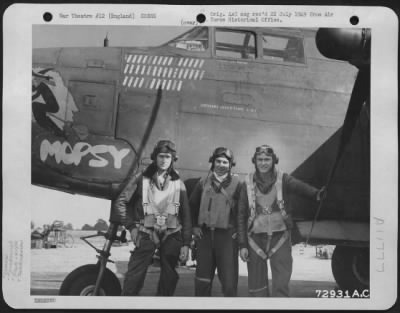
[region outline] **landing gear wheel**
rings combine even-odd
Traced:
[[[64,280],[60,288],[59,295],[82,296],[93,296],[93,294],[95,287],[97,276],[99,272],[99,266],[95,264],[88,264],[77,268],[68,275]],[[120,283],[118,279],[113,272],[106,268],[104,272],[102,282],[99,291],[99,296],[121,296],[121,287]]]
[[[341,290],[347,290],[352,291],[356,290],[361,292],[366,289],[369,289],[369,248],[360,248],[340,246],[336,246],[332,256],[332,269],[333,275]]]

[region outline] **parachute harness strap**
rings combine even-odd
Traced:
[[[289,237],[289,231],[285,230],[280,238],[274,247],[270,248],[272,239],[272,232],[267,234],[266,252],[264,252],[262,248],[259,247],[252,237],[252,228],[254,220],[256,216],[256,202],[255,185],[253,182],[253,173],[250,173],[246,178],[247,193],[248,197],[249,207],[248,232],[248,241],[251,248],[265,261],[273,255],[284,243]],[[279,207],[281,213],[284,219],[287,215],[284,205],[283,195],[282,188],[282,174],[278,169],[277,174],[277,179],[275,183],[275,186],[277,190],[277,203]]]
[[[153,225],[154,229],[148,229],[141,224],[140,230],[149,234],[150,234],[154,242],[157,244],[164,241],[171,234],[181,230],[182,226],[180,225],[176,228],[172,229],[168,229],[165,221],[168,217],[155,209],[153,205],[151,205],[149,190],[151,187],[150,179],[146,177],[143,177],[143,181],[142,202],[144,213],[146,215],[155,215],[157,222]],[[179,201],[180,197],[180,180],[175,180],[177,181],[173,181],[174,187],[174,192],[169,195],[168,200],[168,205],[174,205],[174,214],[178,215],[180,203]],[[160,241],[160,236],[162,238]]]

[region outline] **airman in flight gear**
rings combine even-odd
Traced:
[[[160,276],[157,291],[157,296],[173,296],[179,277],[175,268],[180,257],[182,262],[187,261],[192,233],[190,211],[185,187],[173,165],[177,159],[175,144],[169,140],[160,140],[155,147],[151,155],[153,163],[149,165],[140,177],[133,175],[113,205],[120,216],[125,216],[123,223],[130,232],[135,246],[130,258],[122,292],[123,296],[133,296],[138,295],[143,286],[147,269],[151,262],[154,252],[158,248],[160,252]]]
[[[232,151],[223,147],[218,147],[213,153],[209,160],[212,165],[210,172],[206,178],[199,181],[192,192],[189,202],[192,210],[192,215],[193,233],[195,237],[197,250],[196,255],[197,263],[195,279],[195,296],[211,296],[212,283],[216,267],[224,296],[237,296],[238,272],[238,248],[236,239],[237,225],[237,202],[239,195],[240,183],[237,175],[232,174],[231,169],[235,164]]]
[[[293,224],[290,214],[286,211],[284,201],[290,193],[294,193],[319,200],[326,196],[325,188],[317,189],[285,173],[281,173],[276,166],[279,160],[271,147],[267,145],[257,147],[252,159],[255,166],[255,172],[249,174],[240,193],[238,208],[238,229],[240,253],[241,258],[248,265],[248,281],[249,295],[257,297],[269,296],[267,259],[270,260],[272,279],[272,297],[289,297],[289,283],[292,272],[292,261],[290,231]]]

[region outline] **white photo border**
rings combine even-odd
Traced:
[[[384,7],[302,6],[197,6],[94,4],[14,4],[5,11],[3,21],[4,46],[3,99],[3,243],[3,266],[7,256],[9,244],[16,243],[21,252],[22,272],[19,280],[3,280],[3,292],[5,301],[13,308],[80,308],[95,309],[110,308],[133,309],[184,309],[194,308],[211,309],[359,309],[368,310],[387,309],[396,302],[397,290],[398,176],[397,115],[398,99],[397,90],[398,18],[392,10]],[[263,27],[349,27],[368,28],[372,29],[371,80],[371,212],[370,245],[370,299],[344,299],[290,298],[283,301],[278,298],[259,299],[239,298],[206,298],[184,297],[162,298],[144,297],[98,297],[95,302],[89,297],[56,297],[54,302],[42,303],[33,301],[40,297],[30,295],[30,244],[29,240],[31,171],[31,93],[32,25],[47,24],[43,19],[43,12],[50,12],[54,15],[51,24],[74,25],[103,25],[104,21],[89,19],[74,20],[60,18],[60,12],[71,11],[95,14],[99,12],[145,12],[157,13],[157,19],[109,20],[107,25],[155,25],[176,26],[194,23],[198,12],[209,17],[211,11],[255,11],[265,9],[289,12],[301,11],[332,12],[333,17],[317,18],[283,18],[280,23],[262,23]],[[206,21],[203,26],[260,26],[260,24],[247,24],[211,23]],[[353,27],[349,22],[350,16],[359,16],[359,24]],[[382,258],[382,239],[384,243],[384,257]]]

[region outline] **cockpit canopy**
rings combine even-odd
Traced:
[[[212,48],[212,55],[216,57],[235,59],[255,59],[269,61],[299,63],[305,63],[303,37],[297,33],[292,34],[288,31],[285,32],[278,29],[268,28],[220,28],[196,27],[166,43],[165,46],[192,52],[204,52]],[[213,30],[215,36],[210,36]],[[257,49],[260,45],[261,49]]]

